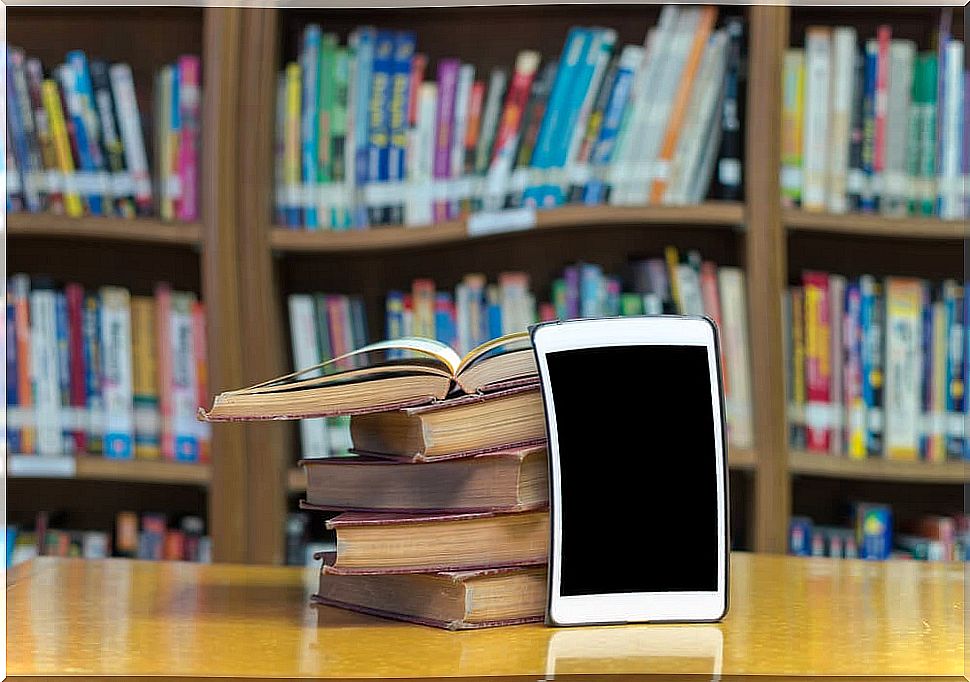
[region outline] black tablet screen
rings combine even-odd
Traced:
[[[718,514],[714,423],[707,347],[643,345],[561,351],[547,353],[549,380],[555,405],[560,459],[562,531],[561,594],[565,596],[636,592],[713,591],[717,590]]]

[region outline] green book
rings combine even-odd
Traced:
[[[332,63],[332,101],[330,118],[331,150],[331,177],[334,183],[342,183],[347,180],[346,163],[347,110],[350,67],[350,51],[346,48],[337,48],[334,53]],[[349,229],[351,225],[351,213],[348,207],[335,207],[332,212],[332,225],[338,229]]]
[[[938,87],[938,62],[936,53],[926,52],[918,59],[914,81],[914,108],[920,111],[918,155],[917,191],[918,209],[911,212],[929,216],[933,215],[936,201],[934,180],[936,172]]]

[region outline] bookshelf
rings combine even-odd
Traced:
[[[214,392],[254,383],[290,370],[285,295],[302,290],[363,294],[372,330],[381,329],[383,292],[420,275],[432,276],[450,287],[463,272],[526,269],[541,290],[562,263],[586,257],[611,267],[639,254],[657,254],[667,243],[698,250],[720,263],[743,266],[746,270],[755,444],[751,451],[731,453],[732,476],[742,478],[748,546],[759,551],[784,552],[795,490],[808,478],[847,486],[859,481],[884,483],[905,495],[910,484],[929,483],[944,489],[968,483],[963,463],[933,466],[871,460],[864,463],[789,451],[785,410],[781,293],[804,267],[848,273],[960,275],[963,265],[965,223],[783,210],[780,203],[781,83],[783,51],[802,35],[807,23],[849,23],[868,36],[879,22],[890,21],[925,45],[938,8],[909,8],[886,15],[868,8],[797,8],[764,5],[724,10],[745,13],[747,36],[747,96],[744,157],[745,201],[670,207],[571,207],[538,212],[530,229],[473,238],[464,219],[422,227],[392,227],[343,232],[293,230],[273,226],[273,169],[276,78],[284,58],[293,56],[302,26],[312,19],[342,34],[362,23],[417,29],[420,48],[434,59],[457,51],[483,69],[511,63],[518,48],[531,45],[550,55],[559,50],[566,28],[574,22],[618,27],[618,42],[639,42],[658,14],[658,6],[624,5],[417,8],[403,1],[382,9],[173,8],[127,9],[10,9],[7,38],[48,59],[59,59],[69,45],[105,52],[99,45],[125,45],[107,56],[131,61],[137,81],[150,83],[153,68],[184,50],[203,55],[202,221],[180,226],[152,220],[68,219],[50,216],[10,215],[7,223],[10,270],[43,268],[51,258],[61,270],[94,282],[104,278],[103,257],[110,244],[113,281],[135,287],[165,275],[202,294],[209,311],[210,388]],[[215,425],[211,469],[184,474],[205,487],[216,559],[281,564],[288,497],[303,490],[302,473],[291,466],[297,446],[293,424]],[[172,474],[135,468],[91,474],[107,480],[174,482]],[[962,36],[962,9],[955,14],[955,34]],[[135,47],[125,38],[136,33],[148,36]]]
[[[158,460],[117,460],[96,456],[76,456],[72,458],[56,458],[69,460],[64,467],[58,462],[50,462],[37,456],[10,455],[8,461],[8,477],[13,478],[52,478],[161,484],[208,486],[211,476],[210,467],[204,464],[182,463]]]

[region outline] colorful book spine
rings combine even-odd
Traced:
[[[161,454],[166,459],[175,459],[175,448],[173,414],[173,363],[171,338],[172,332],[172,291],[166,283],[159,283],[154,289],[155,307],[155,324],[158,341],[158,357],[157,361],[158,377],[159,409],[160,414]]]
[[[843,326],[843,355],[845,362],[843,373],[843,398],[845,407],[846,441],[846,454],[851,459],[863,459],[867,458],[866,439],[866,414],[863,396],[863,378],[862,355],[863,331],[861,320],[861,292],[859,282],[855,280],[848,283],[846,289]]]
[[[739,86],[742,70],[742,46],[744,35],[744,21],[737,17],[726,18],[725,29],[729,38],[729,46],[724,81],[724,91],[720,119],[721,132],[720,147],[717,163],[716,186],[716,194],[719,199],[736,201],[742,198],[743,172],[741,124],[742,114],[742,103]]]
[[[96,107],[101,126],[101,138],[104,149],[106,170],[111,174],[111,191],[115,214],[129,219],[135,216],[135,209],[129,177],[125,172],[124,149],[115,114],[115,105],[111,90],[110,77],[108,71],[108,64],[102,60],[92,60],[90,64],[90,73]]]
[[[946,46],[943,77],[945,97],[942,102],[941,139],[939,166],[940,170],[938,179],[939,191],[938,213],[942,219],[959,219],[963,217],[963,196],[961,158],[966,115],[963,111],[964,87],[963,67],[964,59],[964,42],[951,39]]]
[[[869,213],[874,212],[878,206],[878,196],[875,175],[875,160],[876,138],[875,133],[877,84],[878,72],[878,44],[876,40],[868,40],[865,44],[864,60],[863,99],[863,139],[861,149],[861,168],[863,176],[863,184],[861,188],[859,206],[861,211]]]
[[[884,449],[884,414],[883,410],[884,382],[884,298],[881,284],[873,276],[865,275],[860,278],[861,304],[861,315],[863,335],[862,356],[863,382],[863,399],[866,410],[865,420],[866,426],[866,449],[868,457],[882,456]]]
[[[921,354],[922,346],[922,312],[926,296],[924,283],[918,280],[902,278],[887,278],[885,284],[886,317],[885,360],[885,455],[888,459],[903,460],[914,460],[918,458],[920,433],[922,370]]]
[[[143,215],[151,213],[153,203],[152,187],[144,141],[131,70],[127,64],[120,63],[109,66],[109,73],[125,160],[125,166],[133,184],[133,190],[137,212]]]
[[[849,165],[849,148],[851,135],[852,91],[855,68],[855,53],[857,37],[855,29],[847,26],[839,26],[832,31],[832,61],[830,102],[831,104],[828,149],[827,209],[834,213],[844,213],[848,210],[847,189],[847,180]]]
[[[457,179],[462,176],[464,168],[464,143],[468,120],[468,109],[472,86],[474,81],[474,66],[470,64],[462,64],[459,68],[455,91],[455,101],[451,139],[450,164],[450,178]],[[459,192],[449,192],[448,205],[448,214],[451,219],[458,218],[461,204]]]
[[[374,52],[376,40],[376,30],[370,27],[359,27],[351,36],[351,44],[355,57],[355,68],[353,94],[354,169],[355,202],[354,223],[355,228],[362,228],[368,225],[367,207],[362,195],[364,188],[369,181],[369,123],[371,115],[371,102],[372,72],[374,68]]]
[[[284,169],[284,186],[285,192],[284,209],[287,227],[299,227],[301,223],[300,183],[301,179],[300,166],[300,131],[301,91],[301,66],[293,61],[286,66],[286,89]]]
[[[171,298],[169,341],[171,352],[172,380],[171,397],[175,460],[185,462],[199,462],[199,439],[196,427],[198,390],[196,380],[196,369],[193,333],[192,308],[195,302],[194,294],[183,292],[173,292]]]
[[[325,63],[321,56],[321,30],[318,24],[309,24],[304,28],[300,55],[301,77],[301,104],[302,108],[301,123],[301,157],[302,179],[304,187],[315,187],[318,182],[318,142],[320,138],[322,101],[320,91],[324,84],[332,83],[328,73],[324,79],[322,72]],[[317,206],[312,200],[304,204],[303,225],[309,229],[315,229],[319,227]]]
[[[68,136],[67,125],[58,84],[53,80],[44,80],[42,87],[44,106],[49,118],[53,143],[57,160],[57,164],[64,182],[64,204],[67,215],[73,217],[81,217],[85,210],[75,184],[74,163],[70,140]]]
[[[64,289],[68,320],[68,348],[69,364],[68,368],[69,384],[69,404],[71,413],[70,428],[74,452],[81,453],[87,451],[87,430],[85,422],[87,401],[86,382],[85,376],[87,370],[85,364],[83,317],[84,309],[84,291],[82,285],[75,283],[68,283]]]
[[[353,156],[346,153],[350,128],[349,123],[349,114],[351,67],[351,58],[348,48],[339,48],[335,49],[332,72],[334,99],[330,114],[330,143],[331,177],[333,182],[338,184],[341,189],[341,201],[331,208],[330,224],[336,229],[345,230],[352,226],[352,214],[347,199],[346,184],[353,169],[349,166]]]
[[[54,72],[63,93],[65,110],[70,121],[73,141],[73,148],[77,158],[79,170],[86,174],[86,178],[94,178],[99,170],[92,152],[91,132],[88,128],[90,121],[83,106],[81,97],[77,89],[77,78],[74,68],[67,64],[56,67]],[[86,183],[83,193],[88,211],[94,215],[103,215],[103,196],[92,183]]]
[[[13,454],[23,454],[21,442],[21,431],[23,424],[25,411],[18,404],[18,380],[16,324],[16,310],[8,282],[8,290],[5,305],[6,316],[5,339],[5,350],[7,426],[6,437],[7,452]]]
[[[34,394],[32,383],[34,357],[31,352],[30,283],[28,275],[18,274],[10,278],[8,294],[13,305],[16,331],[17,405],[25,416],[33,412],[34,406]],[[26,418],[20,432],[20,452],[24,454],[32,454],[36,452],[36,429]]]
[[[127,290],[120,287],[102,287],[100,291],[101,305],[101,345],[103,357],[102,374],[102,391],[105,412],[104,457],[130,459],[134,454],[131,327],[130,308],[130,296]]]
[[[391,81],[393,75],[395,34],[390,31],[379,30],[376,34],[371,76],[367,134],[368,141],[367,148],[368,183],[386,183],[389,179]],[[386,224],[387,214],[386,207],[368,202],[367,206],[369,223],[373,225]]]
[[[829,317],[830,306],[829,297],[829,279],[827,273],[805,272],[802,277],[805,309],[804,318],[805,331],[806,447],[809,451],[828,453],[832,435],[830,411],[830,388],[831,366],[830,343],[831,325]]]
[[[88,453],[95,454],[103,453],[104,419],[104,405],[102,389],[102,357],[101,334],[101,302],[98,294],[89,293],[85,295],[82,324],[83,328],[85,374],[85,401],[88,415],[86,441]]]
[[[497,68],[490,72],[486,98],[482,118],[481,132],[475,155],[475,175],[484,175],[487,171],[493,157],[493,148],[501,114],[508,76],[505,70]]]
[[[857,52],[854,47],[853,52],[854,60],[851,115],[847,177],[846,178],[846,188],[848,211],[859,211],[861,207],[861,201],[865,185],[865,174],[863,170],[863,142],[865,134],[865,59],[864,54]]]
[[[948,459],[959,459],[967,456],[965,424],[967,405],[966,391],[967,367],[967,343],[966,288],[952,281],[944,283],[943,300],[946,311],[947,328],[946,351],[945,402],[946,422],[945,451]]]
[[[6,91],[8,124],[13,144],[14,156],[21,172],[21,188],[28,210],[33,212],[41,210],[45,199],[36,180],[42,170],[42,163],[27,89],[23,50],[7,47]]]
[[[461,61],[449,58],[439,61],[437,70],[438,96],[435,125],[435,137],[432,177],[437,181],[445,181],[451,177],[451,160],[455,102]],[[433,218],[435,222],[447,221],[450,216],[449,202],[445,199],[436,199],[433,204]]]
[[[882,188],[883,192],[880,207],[882,214],[893,217],[901,217],[906,216],[910,191],[907,178],[908,131],[910,127],[910,116],[913,76],[916,47],[914,42],[906,40],[891,40],[889,54],[891,76],[887,92],[888,101],[886,120],[886,137]]]
[[[843,354],[844,318],[843,314],[847,282],[844,276],[831,273],[828,278],[829,298],[829,336],[830,348],[829,361],[830,365],[829,414],[832,434],[830,438],[829,454],[840,457],[845,451],[845,430],[843,382],[843,374],[845,367],[845,359]]]
[[[206,310],[203,302],[193,300],[191,313],[192,321],[193,355],[196,371],[197,400],[195,404],[196,408],[210,405],[212,398],[209,393]],[[199,443],[199,461],[208,464],[211,460],[211,425],[206,422],[196,421],[195,425]]]
[[[933,215],[935,205],[936,145],[938,132],[937,125],[937,98],[938,62],[935,54],[927,53],[920,57],[914,81],[914,92],[913,107],[916,111],[914,124],[916,140],[916,179],[910,210],[912,214],[928,216]]]
[[[197,220],[199,216],[198,185],[198,143],[201,124],[201,100],[200,77],[201,66],[199,57],[195,55],[184,55],[178,58],[177,64],[179,83],[179,99],[178,106],[181,125],[178,147],[178,174],[181,193],[176,216],[181,221],[189,222]]]
[[[744,273],[741,268],[721,267],[717,271],[717,286],[720,296],[720,309],[723,322],[723,350],[729,383],[729,391],[726,396],[726,405],[729,441],[732,446],[744,449],[751,448],[754,441],[750,374],[749,337],[747,323],[746,287]]]
[[[884,190],[884,177],[886,156],[887,134],[887,125],[889,90],[891,29],[888,25],[878,26],[876,40],[877,52],[874,109],[873,181],[874,185],[873,191],[877,197],[877,204],[881,208],[882,197]]]
[[[147,296],[133,296],[131,300],[132,344],[132,371],[134,439],[134,456],[139,459],[157,459],[161,457],[161,438],[157,359],[159,338],[156,326],[155,300]]]
[[[61,428],[61,453],[69,455],[75,453],[75,448],[73,421],[74,414],[71,404],[70,381],[70,368],[69,321],[66,297],[63,291],[56,291],[55,296],[56,351],[59,403],[59,417]]]
[[[804,133],[802,146],[803,162],[801,200],[803,208],[812,211],[821,211],[825,209],[829,135],[829,104],[831,76],[831,28],[814,26],[806,30],[805,43]]]
[[[410,90],[411,84],[412,64],[416,47],[416,35],[409,31],[401,31],[394,35],[391,69],[389,101],[388,180],[393,183],[403,183],[406,179],[408,109],[411,96]],[[393,201],[387,208],[384,217],[386,223],[397,225],[404,223],[404,201]]]
[[[923,375],[923,418],[920,448],[920,455],[926,461],[938,463],[947,460],[946,441],[946,408],[947,380],[946,370],[947,360],[948,313],[945,301],[941,299],[924,306],[923,356],[924,360]]]
[[[29,302],[31,370],[36,421],[36,453],[42,456],[58,456],[64,454],[61,427],[61,404],[57,336],[56,292],[49,289],[32,289],[29,293]]]
[[[325,358],[321,358],[319,350],[320,346],[317,332],[315,307],[313,299],[309,294],[293,294],[288,297],[288,302],[294,370],[298,371],[316,366]],[[325,457],[329,455],[329,440],[326,420],[322,418],[300,420],[301,453],[304,458],[313,457]],[[319,369],[303,374],[304,379],[320,375]]]

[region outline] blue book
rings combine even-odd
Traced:
[[[95,294],[86,294],[84,301],[84,307],[82,313],[82,330],[84,349],[86,407],[91,417],[86,441],[89,453],[98,453],[102,452],[103,433],[102,427],[104,411],[103,398],[101,390],[101,366],[100,325],[100,298]]]
[[[80,50],[74,50],[67,53],[67,62],[74,71],[76,89],[80,105],[91,125],[87,132],[92,160],[98,171],[106,171],[106,166],[100,142],[101,128],[88,61],[84,52]]]
[[[301,101],[302,105],[301,120],[301,138],[302,180],[305,185],[317,185],[318,155],[319,112],[318,94],[320,83],[320,68],[321,32],[320,25],[308,24],[304,30],[300,57],[302,84]],[[314,228],[319,227],[316,204],[309,202],[304,207],[305,227]]]
[[[502,336],[503,332],[503,323],[501,305],[497,298],[490,296],[486,306],[487,330],[488,339],[493,339]]]
[[[957,427],[965,415],[967,402],[966,397],[966,372],[967,368],[966,341],[967,333],[966,326],[965,290],[954,283],[945,283],[943,289],[943,300],[946,311],[947,342],[946,377],[946,397],[945,408],[947,415],[947,433],[944,441],[947,459],[959,459],[964,457],[966,438],[956,433],[951,434],[950,421],[955,419]]]
[[[435,309],[435,338],[439,341],[448,345],[453,348],[457,346],[457,328],[455,321],[450,312],[453,308],[452,294],[445,292],[440,292],[436,294]]]
[[[394,59],[395,36],[393,32],[381,30],[376,33],[370,85],[369,117],[367,129],[367,163],[368,183],[382,183],[388,181],[390,123],[391,82]],[[371,225],[384,223],[385,217],[383,207],[367,205],[368,220]]]
[[[861,319],[863,339],[862,358],[863,381],[862,386],[863,401],[866,411],[866,436],[867,452],[869,456],[882,456],[883,450],[882,408],[883,404],[883,349],[884,303],[880,285],[872,276],[866,275],[860,278],[861,300]]]
[[[55,74],[60,85],[66,106],[66,113],[74,129],[78,166],[79,171],[93,173],[98,170],[91,154],[91,146],[84,113],[79,104],[76,88],[76,77],[74,69],[69,65],[65,64],[55,68]],[[83,193],[88,210],[95,215],[103,215],[102,195],[88,191]]]
[[[534,168],[541,169],[550,168],[553,161],[554,149],[556,141],[553,137],[560,128],[559,120],[565,115],[571,93],[571,88],[578,66],[588,51],[592,36],[590,31],[581,27],[572,27],[568,33],[547,105],[538,134],[530,165]],[[523,194],[522,204],[526,206],[538,206],[542,204],[546,188],[543,184],[537,184],[527,188]]]
[[[355,54],[356,66],[353,91],[354,95],[353,111],[354,149],[350,151],[354,156],[354,187],[361,192],[370,179],[368,162],[369,142],[368,132],[369,128],[372,74],[376,39],[376,30],[371,27],[360,27],[351,35],[351,45]],[[356,229],[368,227],[368,218],[366,202],[358,195],[359,203],[355,206],[353,224]]]
[[[8,409],[18,407],[18,380],[17,345],[15,325],[16,321],[14,304],[8,300],[6,307],[6,402]],[[20,429],[11,427],[8,419],[7,434],[7,443],[8,453],[21,453]]]
[[[865,180],[860,200],[860,207],[863,212],[875,212],[878,207],[878,197],[873,188],[874,172],[875,127],[876,101],[876,86],[878,66],[878,46],[873,39],[866,43],[864,55],[863,93],[863,142],[861,167]]]
[[[627,107],[635,74],[636,65],[624,60],[626,53],[621,58],[597,138],[590,153],[590,163],[595,166],[609,164],[612,160],[619,132]],[[606,198],[606,184],[595,177],[586,185],[583,195],[583,203],[590,205],[602,203]],[[635,51],[642,59],[642,50]]]
[[[17,100],[15,84],[14,63],[10,48],[7,48],[7,64],[6,83],[8,138],[13,149],[14,156],[21,179],[22,192],[28,212],[39,212],[41,208],[40,198],[38,193],[32,189],[32,185],[28,180],[32,165],[28,140],[21,115],[24,109]]]
[[[595,317],[602,315],[603,306],[602,293],[605,289],[603,278],[603,272],[601,266],[594,264],[584,263],[579,266],[579,316],[584,318]]]
[[[389,115],[388,181],[395,182],[406,180],[406,155],[408,139],[408,112],[412,63],[416,47],[416,37],[413,31],[404,31],[395,34],[393,55]],[[384,220],[388,224],[404,224],[404,207],[401,202],[388,207]]]
[[[12,562],[14,550],[18,533],[16,526],[8,525],[6,528],[6,557],[5,559],[7,570],[12,566]]]
[[[933,377],[934,355],[934,329],[932,297],[929,284],[924,283],[921,316],[922,333],[921,338],[921,359],[922,363],[920,392],[921,396],[920,403],[921,415],[928,418],[932,414],[933,402]],[[932,437],[929,426],[930,419],[924,419],[925,428],[921,428],[918,438],[918,452],[921,459],[926,459],[929,455],[929,450]]]
[[[66,297],[63,291],[57,291],[55,299],[56,342],[60,403],[62,411],[70,406],[70,374],[69,326]],[[70,419],[61,418],[63,443],[62,451],[66,453],[72,453],[74,449],[73,429],[69,428]]]

